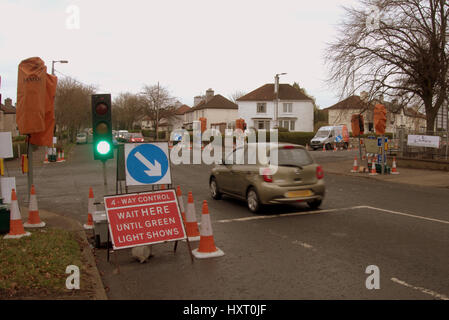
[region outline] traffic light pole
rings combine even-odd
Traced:
[[[103,173],[104,185],[104,195],[105,197],[108,193],[107,190],[108,190],[107,186],[107,182],[106,165],[106,160],[102,160]]]

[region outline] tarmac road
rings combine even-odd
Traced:
[[[216,245],[226,253],[224,257],[196,261],[192,265],[185,242],[180,244],[176,254],[173,253],[173,243],[153,245],[154,257],[142,265],[132,259],[129,250],[115,252],[110,263],[106,262],[106,250],[97,250],[98,266],[103,275],[103,283],[109,288],[108,297],[114,299],[439,299],[449,297],[449,279],[447,275],[449,236],[448,189],[398,184],[349,176],[326,174],[326,197],[320,211],[311,211],[301,204],[294,206],[268,207],[259,215],[253,215],[246,208],[245,203],[227,198],[217,201],[211,200],[207,186],[209,167],[204,165],[172,166],[174,185],[180,185],[185,196],[189,190],[193,192],[199,220],[202,199],[208,200]],[[93,184],[96,197],[102,194],[101,164],[92,160],[91,145],[75,147],[70,159],[65,163],[46,165],[36,170],[35,180],[38,188],[39,205],[44,209],[70,216],[84,222],[86,218],[88,187]],[[315,151],[311,154],[326,168],[326,163],[351,159],[357,151],[325,152]],[[380,269],[380,289],[368,290],[364,284],[368,276],[365,271],[372,264]],[[109,192],[115,192],[113,180],[115,169],[111,162],[108,166]],[[21,177],[17,180],[19,192],[23,198],[27,180]],[[192,243],[192,248],[197,247],[198,243]]]

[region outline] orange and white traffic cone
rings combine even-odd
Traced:
[[[179,205],[183,221],[184,225],[186,221],[185,214],[185,209],[180,186],[177,186],[177,190],[176,192]]]
[[[334,142],[334,147],[333,151],[336,152],[337,150],[336,144]]]
[[[325,144],[323,142],[323,146],[322,151],[325,152],[326,150]]]
[[[357,156],[355,156],[353,165],[353,169],[350,171],[353,173],[357,173],[358,171],[358,169]]]
[[[22,222],[20,210],[19,208],[16,194],[15,189],[12,189],[11,196],[10,222],[10,230],[8,234],[4,236],[4,239],[17,239],[21,238],[25,236],[29,236],[32,234],[29,232],[25,232]]]
[[[57,162],[62,162],[61,157],[61,153],[59,150],[58,153]]]
[[[64,155],[64,150],[62,150],[61,153],[61,162],[62,162],[66,161]]]
[[[396,164],[396,159],[397,158],[393,157],[393,161],[392,165],[391,174],[396,174],[396,175],[400,173],[397,171]]]
[[[369,174],[370,176],[377,175],[377,173],[375,163],[375,159],[374,157],[372,161],[371,172]]]
[[[188,200],[186,214],[186,221],[185,225],[187,234],[189,241],[196,241],[200,240],[200,235],[198,227],[198,223],[197,223],[195,206],[192,193],[193,192],[189,191],[188,196]]]
[[[44,164],[45,164],[49,163],[48,156],[48,150],[46,150],[45,155]]]
[[[90,230],[88,229],[93,229],[93,214],[95,210],[94,197],[93,190],[91,186],[89,190],[88,209],[88,219],[86,224],[84,224],[84,229]]]
[[[209,214],[208,205],[206,200],[203,201],[201,224],[201,234],[200,239],[199,248],[193,250],[192,253],[195,257],[200,259],[205,258],[210,258],[223,256],[224,252],[215,246],[210,216]]]
[[[37,198],[34,185],[32,185],[31,188],[30,196],[30,200],[28,214],[28,220],[24,225],[25,228],[40,228],[45,227],[46,224],[40,220],[39,212],[38,207]]]

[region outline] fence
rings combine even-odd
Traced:
[[[449,152],[449,136],[447,132],[438,131],[431,135],[420,132],[410,130],[406,128],[398,128],[394,133],[389,145],[389,152],[397,154],[402,157],[420,159],[448,160]],[[439,144],[438,148],[428,147],[424,147],[412,146],[408,145],[408,135],[412,135],[440,137]]]

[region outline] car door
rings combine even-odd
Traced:
[[[246,197],[246,191],[250,181],[254,175],[258,174],[258,168],[255,162],[253,163],[248,160],[248,149],[247,147],[243,149],[237,149],[235,157],[236,163],[232,165],[231,169],[232,173],[233,184],[232,185],[233,193],[238,196],[244,198]],[[238,150],[242,150],[242,153],[239,154]]]
[[[233,193],[232,187],[233,183],[233,177],[234,173],[232,171],[232,165],[234,157],[234,151],[233,151],[228,154],[228,155],[224,157],[225,162],[221,164],[218,171],[219,173],[216,177],[218,185],[221,191],[228,193]]]

